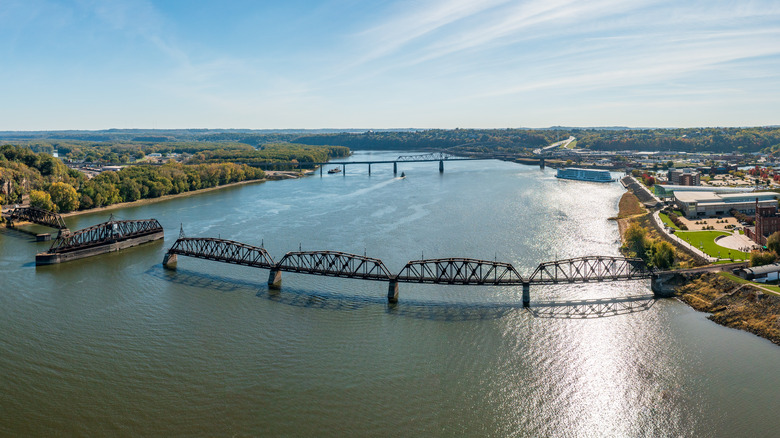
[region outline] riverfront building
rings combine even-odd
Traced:
[[[690,219],[728,215],[730,210],[734,209],[748,215],[754,215],[757,208],[772,208],[776,210],[778,206],[778,193],[772,192],[730,193],[723,193],[719,194],[712,191],[674,191],[674,200],[679,209],[684,213],[685,217]]]
[[[668,177],[669,183],[673,185],[690,186],[698,186],[701,184],[700,179],[700,174],[698,171],[691,169],[675,169],[668,171]]]

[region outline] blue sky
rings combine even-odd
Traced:
[[[643,127],[752,126],[780,124],[780,1],[600,0],[534,0],[284,1],[4,0],[0,2],[0,130],[143,128],[483,128],[617,125]]]

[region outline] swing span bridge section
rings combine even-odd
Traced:
[[[588,256],[540,263],[530,276],[522,277],[511,263],[465,258],[422,259],[409,261],[397,274],[392,274],[380,259],[337,251],[295,251],[286,253],[279,261],[275,261],[264,248],[219,238],[186,237],[182,234],[165,254],[162,265],[169,269],[176,269],[178,255],[269,270],[268,288],[280,289],[283,272],[388,282],[388,301],[394,303],[398,301],[398,283],[414,283],[452,285],[493,286],[523,286],[523,306],[528,307],[530,303],[530,286],[565,283],[580,283],[652,279],[657,274],[638,258],[607,256]]]

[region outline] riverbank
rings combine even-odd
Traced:
[[[288,179],[294,179],[312,174],[314,170],[308,170],[301,172],[277,171],[266,171],[266,177],[261,179],[237,182],[198,190],[166,195],[155,198],[147,198],[129,202],[124,202],[96,208],[75,211],[61,214],[62,218],[72,217],[87,214],[156,203],[178,198],[188,197],[217,190],[244,185],[264,183],[268,181],[272,181]],[[0,227],[4,227],[7,225],[3,222]]]
[[[675,288],[675,296],[680,300],[696,310],[711,313],[707,318],[716,323],[727,327],[746,331],[780,345],[780,297],[762,289],[758,285],[741,283],[731,280],[723,273],[707,273],[689,277],[687,282]],[[665,233],[661,232],[652,218],[652,213],[642,206],[638,198],[629,189],[620,199],[618,216],[612,219],[617,220],[621,238],[621,242],[625,242],[624,231],[635,222],[646,229],[648,237],[656,239],[666,237]],[[675,242],[665,239],[676,246],[675,256],[680,267],[702,266],[706,264],[701,258],[686,251]]]
[[[700,276],[677,288],[676,292],[680,300],[699,311],[711,313],[707,318],[714,322],[727,327],[744,330],[766,339],[780,346],[780,297],[766,292],[751,284],[740,284],[728,278],[723,274],[708,273]]]

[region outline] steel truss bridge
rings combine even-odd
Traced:
[[[345,174],[347,165],[368,165],[368,173],[371,174],[371,166],[377,164],[392,164],[394,175],[398,170],[398,163],[409,162],[439,162],[439,171],[444,172],[444,161],[457,161],[484,160],[495,159],[495,157],[466,157],[454,155],[446,152],[432,152],[432,153],[413,155],[403,155],[391,160],[355,161],[304,162],[272,162],[256,164],[250,164],[257,166],[267,168],[273,166],[289,166],[293,167],[304,166],[319,166],[321,175],[324,166],[341,166]]]
[[[109,221],[82,229],[67,235],[62,236],[56,239],[48,251],[49,254],[65,253],[78,250],[90,248],[152,234],[162,232],[163,228],[156,219],[140,220],[114,220],[113,216]]]
[[[19,221],[30,222],[41,225],[61,230],[67,233],[68,228],[63,219],[62,216],[56,213],[34,207],[17,207],[12,211],[8,217],[9,224],[12,226],[14,221]]]
[[[651,279],[655,274],[641,259],[609,256],[593,256],[574,258],[540,263],[529,277],[522,277],[511,263],[465,258],[424,259],[409,261],[398,274],[392,274],[381,260],[365,256],[335,251],[296,251],[287,253],[276,263],[264,248],[218,238],[189,238],[182,235],[167,252],[162,263],[166,268],[175,269],[178,255],[265,269],[270,271],[268,283],[271,288],[281,288],[281,272],[285,272],[389,282],[388,300],[395,303],[398,298],[398,283],[414,283],[491,286],[523,286],[523,306],[530,305],[530,284],[578,283]]]

